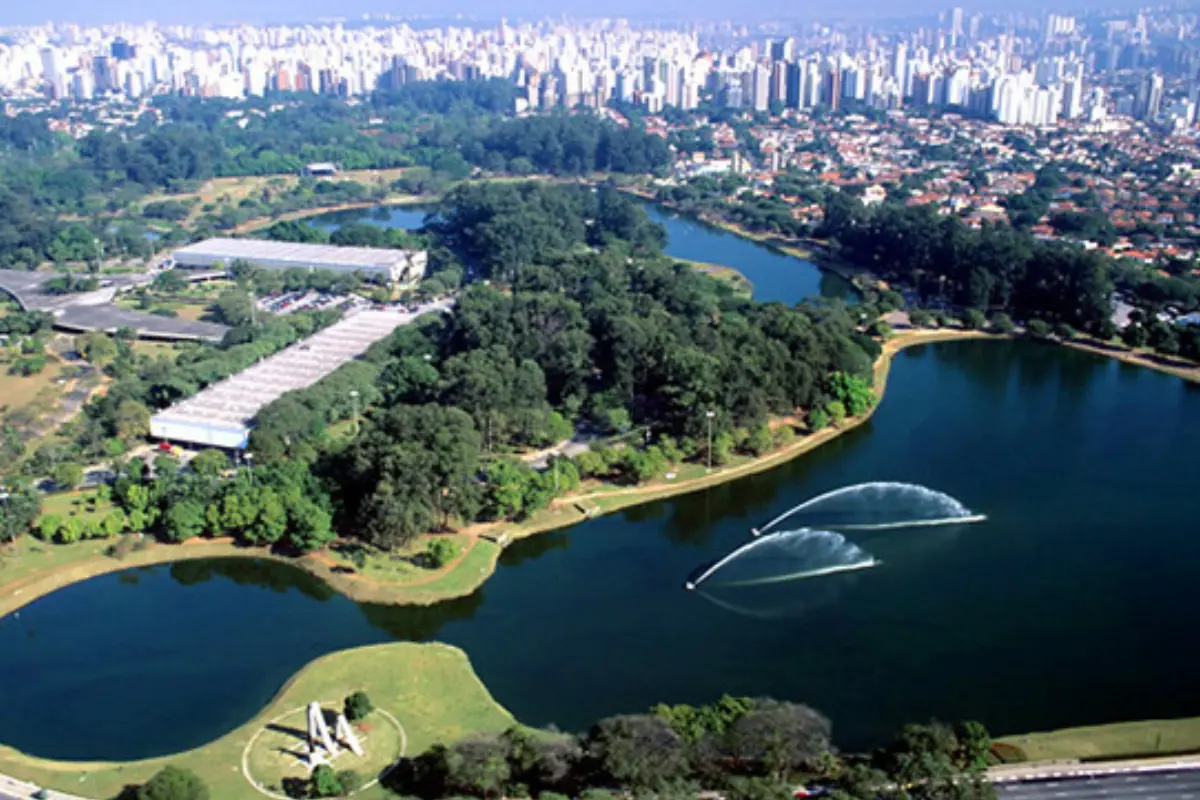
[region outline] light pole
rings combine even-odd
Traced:
[[[359,392],[356,390],[351,390],[350,395],[353,407],[353,429],[355,438],[359,435],[359,417],[358,404]]]
[[[707,462],[707,471],[711,472],[712,466],[712,443],[713,439],[712,430],[712,422],[716,412],[710,411],[706,412],[708,431]]]
[[[245,452],[244,458],[247,464],[251,490],[254,486],[253,465],[254,454],[250,452]]]

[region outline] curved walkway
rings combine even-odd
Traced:
[[[36,785],[14,779],[0,774],[0,800],[90,800],[88,799],[51,790],[42,790]],[[39,790],[45,794],[38,794]]]

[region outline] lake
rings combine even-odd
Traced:
[[[831,716],[836,742],[845,749],[877,744],[908,720],[978,718],[999,734],[1091,723],[1200,714],[1192,670],[1200,655],[1200,605],[1193,572],[1200,554],[1194,499],[1200,480],[1200,391],[1175,378],[1069,349],[1029,342],[974,341],[920,346],[897,355],[883,404],[872,421],[785,466],[712,489],[639,507],[517,543],[506,550],[496,574],[474,595],[427,608],[359,606],[291,567],[247,560],[202,561],[132,570],[65,587],[0,622],[0,739],[28,753],[55,758],[128,759],[169,753],[213,740],[253,716],[296,669],[326,651],[395,639],[448,642],[463,648],[494,697],[524,722],[579,730],[601,715],[640,711],[659,701],[703,703],[726,693],[805,701]],[[980,524],[846,534],[883,563],[868,570],[776,584],[768,597],[727,590],[720,605],[682,587],[689,575],[749,540],[749,529],[824,491],[869,481],[904,481],[946,492],[989,519]]]
[[[810,296],[851,301],[857,298],[858,292],[849,281],[834,273],[823,270],[810,261],[789,256],[767,246],[675,214],[652,204],[644,204],[648,216],[666,228],[667,242],[664,252],[674,258],[724,265],[739,270],[753,285],[753,295],[756,300],[766,302],[777,301],[793,305]],[[425,207],[387,205],[369,209],[357,209],[325,213],[305,218],[306,222],[327,231],[352,223],[365,223],[410,230],[420,228],[429,209]]]

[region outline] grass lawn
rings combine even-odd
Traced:
[[[1136,756],[1168,755],[1181,753],[1200,752],[1200,717],[1171,720],[1152,720],[1073,728],[1003,738],[999,740],[1023,749],[1030,761],[1077,759],[1112,759]]]
[[[38,374],[27,376],[19,376],[8,373],[8,365],[0,365],[0,409],[4,409],[7,414],[36,402],[40,404],[48,401],[51,406],[61,392],[61,386],[54,382],[60,377],[63,366],[53,359],[48,359],[45,368]]]
[[[96,499],[96,493],[94,489],[73,492],[55,492],[44,496],[42,515],[55,514],[65,520],[70,517],[78,517],[83,520],[96,517],[102,517],[112,509],[111,500],[100,501]]]
[[[307,745],[307,708],[298,707],[274,720],[253,742],[247,754],[247,766],[253,779],[271,791],[282,793],[282,781],[287,778],[305,779],[310,775],[304,761]],[[363,753],[359,756],[344,747],[332,761],[331,765],[336,771],[353,770],[364,782],[386,770],[404,751],[403,731],[382,714],[375,714],[352,726]],[[319,698],[332,736],[336,734],[336,715],[342,708],[342,697]]]
[[[304,559],[302,566],[325,580],[336,589],[359,602],[396,603],[427,605],[451,598],[470,594],[493,573],[501,548],[497,543],[481,538],[459,534],[447,536],[458,543],[461,555],[447,567],[440,571],[425,569],[386,553],[369,553],[362,569],[354,568],[352,559],[346,554],[330,552]],[[423,552],[430,537],[420,537],[412,548],[412,552]],[[353,567],[355,572],[334,571]]]
[[[248,784],[241,771],[242,753],[251,739],[270,720],[313,701],[336,701],[356,690],[366,690],[375,706],[393,714],[405,730],[408,754],[417,754],[437,742],[452,742],[472,733],[503,730],[515,723],[512,716],[495,702],[474,673],[464,652],[442,644],[391,643],[343,651],[322,657],[304,667],[254,719],[213,743],[178,755],[130,763],[79,763],[47,761],[32,758],[0,746],[0,772],[55,789],[95,798],[114,798],[126,785],[143,782],[168,762],[194,771],[207,782],[213,800],[256,800],[262,796]],[[391,795],[378,785],[355,796],[367,800],[380,800]],[[367,718],[372,725],[384,723],[376,714]],[[339,761],[337,768],[351,768]]]
[[[156,358],[164,356],[172,360],[176,359],[178,355],[178,351],[173,343],[169,342],[146,340],[139,340],[132,343],[132,348],[135,353],[152,358]]]
[[[695,270],[729,286],[737,293],[746,297],[752,296],[753,290],[753,283],[736,269],[725,265],[675,258],[670,260],[688,264]]]

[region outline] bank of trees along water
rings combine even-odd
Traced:
[[[468,185],[456,191],[441,210],[436,234],[472,259],[483,279],[464,290],[453,313],[399,329],[365,355],[307,390],[290,393],[261,411],[251,441],[257,467],[228,482],[198,472],[125,470],[112,493],[134,529],[152,531],[171,541],[206,533],[230,533],[244,541],[306,551],[327,542],[333,528],[387,547],[405,543],[417,534],[479,519],[522,518],[589,476],[630,484],[663,474],[673,462],[710,459],[706,411],[713,411],[711,461],[721,465],[735,452],[760,455],[794,436],[792,426],[768,427],[770,418],[824,405],[861,408],[878,344],[856,331],[858,320],[841,306],[758,304],[660,254],[661,231],[637,204],[615,192],[533,183]],[[106,395],[90,404],[74,433],[85,453],[100,451],[112,439],[144,432],[149,413],[292,340],[316,322],[300,315],[233,331],[225,348],[184,350],[176,361],[136,359],[125,344],[108,368],[116,379]],[[537,472],[511,456],[568,439],[577,428],[620,437],[618,442]],[[359,431],[330,435],[330,424],[349,418],[360,409]],[[48,466],[56,454],[48,451],[34,458],[33,471]]]
[[[1108,341],[1118,334],[1113,319],[1114,289],[1118,288],[1143,308],[1123,334],[1127,345],[1150,345],[1164,355],[1200,360],[1200,326],[1179,327],[1157,317],[1166,306],[1189,312],[1200,307],[1200,281],[1190,274],[1190,262],[1175,264],[1168,274],[1128,261],[1119,261],[1072,243],[1041,241],[1018,227],[985,224],[973,230],[955,216],[939,216],[932,207],[889,204],[868,208],[846,194],[830,195],[820,233],[839,242],[841,256],[888,279],[912,286],[928,301],[950,303],[964,308],[1005,314],[1031,323],[1031,329],[1058,325],[1065,334],[1078,329]]]
[[[894,798],[964,800],[995,797],[995,792],[982,778],[982,769],[993,759],[988,732],[979,723],[911,725],[899,732],[891,744],[871,754],[838,754],[831,746],[831,723],[815,710],[801,704],[727,696],[707,707],[659,705],[649,713],[601,719],[583,735],[573,736],[514,728],[500,735],[474,736],[448,746],[438,745],[416,758],[405,760],[384,782],[397,793],[429,800],[462,795],[481,798],[532,797],[549,800],[571,797],[605,800],[620,796],[692,799],[709,790],[732,800],[787,800],[797,785],[818,785],[840,800]]]

